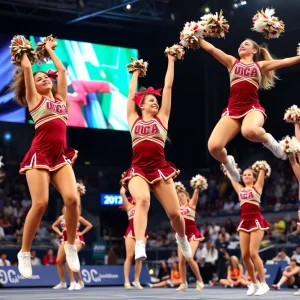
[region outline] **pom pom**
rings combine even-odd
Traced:
[[[289,138],[291,137],[287,136],[281,140],[280,143],[284,150],[285,155],[288,157],[290,157],[297,154],[300,154],[300,143],[296,137]]]
[[[203,38],[205,29],[201,21],[197,22],[191,21],[193,22],[187,22],[184,27],[180,34],[180,38],[181,42],[180,42],[183,46],[187,48],[198,49],[200,48],[199,43],[199,39]]]
[[[299,42],[297,49],[297,55],[300,55],[300,44]]]
[[[37,43],[36,49],[37,59],[39,63],[44,63],[48,61],[50,57],[45,47],[47,41],[52,41],[55,43],[52,47],[52,50],[55,50],[56,46],[57,48],[56,38],[55,38],[51,35],[49,36],[47,36],[44,40]]]
[[[0,168],[4,166],[4,163],[2,162],[3,158],[3,156],[0,156]]]
[[[270,176],[271,174],[271,168],[269,164],[265,161],[261,160],[263,161],[257,161],[252,165],[252,169],[257,172],[258,172],[262,169],[264,169],[266,172],[265,176],[266,178]]]
[[[226,175],[227,175],[227,170],[224,165],[225,164],[221,164],[220,167],[221,171]],[[240,173],[240,177],[242,174],[242,169],[240,168],[239,167],[237,163],[235,163],[235,166],[239,173]]]
[[[10,49],[11,57],[12,55],[11,63],[20,66],[21,64],[21,60],[24,52],[25,53],[26,53],[31,64],[33,64],[36,60],[37,56],[35,51],[32,46],[31,42],[28,40],[22,35],[15,35],[11,41]]]
[[[284,120],[288,123],[300,123],[300,109],[296,106],[298,105],[292,105],[290,108],[286,109],[286,111],[284,115]]]
[[[149,63],[145,61],[144,63],[143,59],[137,60],[139,59],[131,58],[131,62],[125,66],[127,67],[130,74],[137,70],[141,70],[140,75],[138,76],[142,77],[146,76],[146,74],[148,67]]]
[[[223,38],[225,37],[225,33],[228,33],[230,27],[227,20],[224,18],[222,9],[219,14],[217,13],[213,14],[211,13],[207,14],[200,18],[202,19],[201,23],[202,25],[205,29],[205,36],[208,37],[219,38]]]
[[[208,187],[207,179],[204,177],[198,174],[199,175],[197,175],[191,179],[190,184],[193,189],[197,189],[201,191],[203,191],[207,189]]]
[[[183,60],[184,58],[185,52],[183,46],[176,44],[172,45],[174,46],[168,48],[168,47],[166,48],[164,53],[167,55],[170,55],[175,57],[180,60]]]
[[[179,192],[185,192],[186,190],[186,189],[182,183],[180,182],[174,182],[176,191]]]
[[[266,39],[277,38],[283,33],[285,28],[285,24],[276,17],[274,15],[276,10],[267,8],[264,12],[263,10],[257,12],[257,14],[253,17],[252,22],[253,20],[253,25],[252,30],[263,34]]]
[[[77,189],[80,195],[84,195],[86,193],[86,189],[84,184],[82,183],[77,183]]]

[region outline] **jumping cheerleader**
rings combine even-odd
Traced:
[[[260,142],[273,153],[276,157],[286,159],[283,150],[279,143],[274,139],[272,135],[266,132],[263,127],[266,117],[265,110],[260,104],[258,96],[258,89],[260,88],[268,90],[274,87],[277,77],[273,71],[281,68],[291,66],[300,62],[299,56],[289,58],[274,60],[265,46],[259,46],[255,41],[248,39],[242,42],[238,50],[239,59],[225,53],[208,42],[200,38],[199,44],[202,48],[211,54],[228,69],[230,80],[230,93],[228,105],[223,111],[222,116],[218,123],[215,127],[208,141],[208,148],[212,156],[223,164],[231,176],[234,181],[239,182],[239,173],[236,168],[233,156],[228,156],[225,147],[240,131],[244,137],[253,142]]]
[[[65,280],[64,271],[64,264],[66,260],[66,256],[64,250],[64,244],[67,240],[67,235],[65,217],[65,212],[66,208],[64,207],[62,211],[62,215],[53,223],[52,228],[61,238],[60,240],[61,244],[58,250],[57,259],[56,263],[57,265],[58,274],[61,282],[52,289],[59,289],[68,288]],[[84,218],[80,215],[77,227],[77,232],[75,244],[78,252],[85,246],[84,235],[94,226]],[[77,284],[74,278],[73,273],[69,267],[66,261],[66,268],[68,275],[70,279],[70,286],[67,290],[79,290],[84,288],[84,283],[81,276],[80,272],[74,272],[77,278],[78,282]],[[78,191],[81,196],[84,193],[81,191],[86,190],[82,184],[78,184]],[[79,229],[81,224],[85,226],[84,230],[80,231]],[[62,231],[59,230],[58,225],[61,225]]]
[[[120,191],[120,194],[123,200],[123,204],[121,208],[125,209],[128,216],[129,224],[126,231],[124,236],[125,240],[126,255],[126,259],[124,263],[124,287],[127,289],[131,289],[130,280],[129,281],[130,272],[132,261],[134,257],[135,235],[134,227],[133,222],[135,211],[135,204],[134,200],[130,197],[126,198],[126,190],[123,186]],[[138,289],[144,289],[140,284],[139,280],[142,268],[142,261],[139,260],[135,262],[134,280],[132,284]],[[147,235],[145,232],[145,237]],[[145,242],[146,244],[146,237]]]
[[[263,263],[259,255],[259,250],[260,244],[264,236],[265,231],[269,229],[269,224],[262,215],[260,209],[260,200],[268,165],[264,162],[257,162],[256,164],[259,169],[259,173],[258,174],[251,168],[244,170],[242,177],[245,187],[233,180],[228,172],[224,169],[225,173],[230,180],[233,187],[239,196],[241,210],[241,214],[239,223],[237,230],[239,233],[241,252],[244,264],[252,282],[248,289],[247,294],[248,296],[255,295],[262,295],[269,291],[269,287],[266,282]],[[255,270],[257,270],[258,276],[259,274],[260,284],[257,280]]]
[[[160,96],[160,90],[155,90],[151,87],[136,94],[138,78],[142,71],[139,69],[134,71],[130,82],[127,111],[128,122],[132,138],[133,155],[131,166],[127,171],[122,182],[124,187],[128,187],[131,195],[136,203],[136,207],[134,219],[134,225],[136,241],[135,248],[135,260],[146,260],[145,244],[144,237],[147,225],[147,217],[150,204],[150,188],[155,194],[156,198],[160,201],[166,212],[176,233],[176,238],[184,255],[187,259],[192,257],[191,247],[185,234],[184,220],[181,214],[178,199],[174,185],[173,178],[177,176],[179,172],[174,165],[166,161],[164,150],[167,134],[168,123],[171,109],[171,96],[174,77],[174,66],[176,58],[168,54],[168,67],[165,78],[165,83],[162,96],[161,108],[160,109],[156,96]]]
[[[200,291],[204,288],[204,284],[200,273],[198,265],[194,259],[195,252],[198,248],[199,244],[204,238],[201,234],[196,225],[195,219],[196,217],[196,207],[198,202],[200,190],[196,188],[191,199],[189,194],[182,184],[182,188],[177,188],[177,192],[180,204],[180,211],[184,218],[185,224],[185,232],[191,246],[192,252],[192,258],[186,260],[178,248],[179,268],[182,280],[182,282],[177,291],[183,291],[187,289],[186,282],[186,261],[188,262],[197,280],[196,287],[197,290]]]
[[[67,261],[71,270],[79,273],[80,265],[75,243],[77,224],[79,216],[79,197],[77,191],[76,181],[72,165],[77,157],[77,151],[67,147],[66,134],[68,111],[66,106],[67,92],[67,81],[66,70],[61,62],[52,49],[55,44],[55,39],[51,38],[45,44],[45,48],[52,60],[57,71],[57,86],[47,74],[48,73],[40,72],[33,73],[28,55],[24,52],[21,58],[21,69],[16,72],[11,88],[15,90],[15,99],[21,105],[28,107],[30,113],[33,119],[35,126],[35,134],[30,149],[25,156],[21,164],[20,174],[25,174],[32,200],[32,206],[25,220],[21,251],[18,254],[18,267],[21,274],[26,278],[32,278],[32,270],[30,252],[31,245],[43,215],[48,205],[49,191],[50,182],[59,191],[62,197],[66,208],[65,215],[67,227],[68,239],[64,246]]]

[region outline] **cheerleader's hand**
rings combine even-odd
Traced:
[[[171,61],[175,62],[177,60],[176,56],[175,56],[168,54],[168,60]]]
[[[79,236],[83,236],[82,232],[77,232],[76,235]]]
[[[49,49],[53,49],[57,46],[56,39],[52,37],[50,38],[45,43],[45,48],[48,52]]]
[[[265,171],[266,173],[266,169],[265,164],[260,164],[259,167],[259,169]]]
[[[122,186],[121,185],[120,193],[121,195],[125,195],[126,191],[126,189]]]

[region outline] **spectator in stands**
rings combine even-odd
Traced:
[[[0,224],[0,240],[3,239],[5,239],[5,234],[4,229]]]
[[[171,256],[168,260],[167,262],[170,269],[172,268],[173,264],[173,262],[179,262],[178,256],[176,251],[172,251]]]
[[[295,259],[300,266],[300,248],[299,244],[296,248],[296,249],[293,254],[291,258],[291,259]]]
[[[154,284],[147,284],[152,288],[156,288],[168,286],[169,287],[175,287],[180,285],[182,281],[181,276],[179,272],[179,267],[178,262],[174,261],[172,265],[172,267],[170,279],[165,280],[161,282]]]
[[[43,256],[43,265],[48,266],[52,265],[56,265],[56,257],[53,253],[53,250],[52,249],[48,249],[47,254]]]
[[[282,251],[279,251],[277,255],[271,260],[276,261],[285,261],[289,264],[290,263],[290,259],[287,255],[284,249],[280,250]]]
[[[218,235],[220,230],[220,226],[217,225],[216,222],[212,222],[210,227],[209,228],[209,235],[210,239],[214,242],[218,239]]]
[[[4,230],[6,235],[10,235],[13,234],[13,229],[11,224],[7,216],[4,215],[3,220],[2,226]]]
[[[21,202],[21,204],[22,208],[27,209],[31,207],[32,203],[32,202],[27,192],[24,192],[23,194],[23,198]]]
[[[166,261],[162,261],[161,264],[157,278],[159,279],[159,283],[160,282],[170,279],[170,270],[167,262]]]
[[[290,261],[290,265],[287,267],[285,269],[281,278],[277,284],[274,284],[272,285],[273,289],[279,290],[282,285],[282,284],[286,283],[287,286],[291,288],[295,286],[300,287],[300,277],[299,275],[300,271],[300,267],[296,265],[298,264],[297,263],[296,259],[291,259]]]
[[[277,216],[276,219],[275,224],[274,222],[273,227],[272,236],[273,236],[277,238],[282,238],[286,230],[286,224],[284,220],[279,216]]]
[[[208,241],[206,245],[207,250],[207,254],[205,259],[205,263],[203,271],[203,279],[204,283],[209,283],[207,282],[213,281],[213,274],[216,273],[217,269],[217,262],[219,254],[217,249],[215,247],[211,241]]]
[[[243,267],[239,262],[238,258],[235,256],[231,256],[230,259],[230,263],[227,270],[227,277],[226,279],[222,279],[220,280],[220,284],[226,287],[232,287],[236,286],[236,287],[240,285],[242,277],[243,277]]]
[[[226,199],[223,207],[223,211],[226,213],[232,213],[234,209],[235,205],[235,204],[231,199],[227,199],[227,201]]]
[[[11,205],[9,200],[6,200],[3,208],[3,212],[4,216],[8,217],[6,218],[11,218],[13,215],[13,207]]]
[[[13,214],[15,218],[20,218],[24,217],[24,211],[21,207],[20,203],[17,201],[15,204],[15,206],[13,210]]]
[[[200,241],[199,244],[198,248],[195,255],[196,261],[199,265],[201,274],[203,274],[202,268],[203,269],[205,264],[205,260],[207,256],[207,250],[202,241]]]
[[[226,233],[226,228],[223,226],[222,226],[219,232],[218,238],[220,239],[221,235],[225,236],[225,239],[228,243],[230,240],[230,235],[227,231]]]
[[[2,254],[0,258],[0,266],[11,266],[11,263],[8,259],[7,261],[7,256],[6,254]]]
[[[42,265],[41,262],[40,258],[36,257],[36,251],[31,251],[31,262],[32,266],[40,266]]]
[[[44,225],[43,222],[41,222],[39,227],[37,231],[36,238],[36,239],[40,240],[50,238],[50,234],[48,230]]]

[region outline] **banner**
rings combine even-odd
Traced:
[[[265,264],[264,268],[266,281],[269,286],[270,286],[275,283],[275,281],[279,271],[280,271],[280,266],[276,264],[271,265]]]
[[[93,242],[92,247],[93,255],[92,253],[92,258],[95,260],[104,260],[104,258],[107,252],[107,245],[106,241],[100,241],[96,242]]]
[[[0,282],[6,287],[52,287],[58,284],[60,280],[57,273],[57,268],[54,266],[43,266],[33,267],[33,279],[25,279],[19,272],[17,267],[11,266],[13,267],[0,267]],[[81,269],[82,278],[86,286],[115,286],[124,284],[124,277],[123,266],[83,266]],[[150,278],[148,270],[146,266],[143,266],[140,278],[140,283],[145,284],[150,282]],[[131,269],[130,280],[134,281],[134,265]],[[66,281],[69,282],[67,274],[65,274]]]

